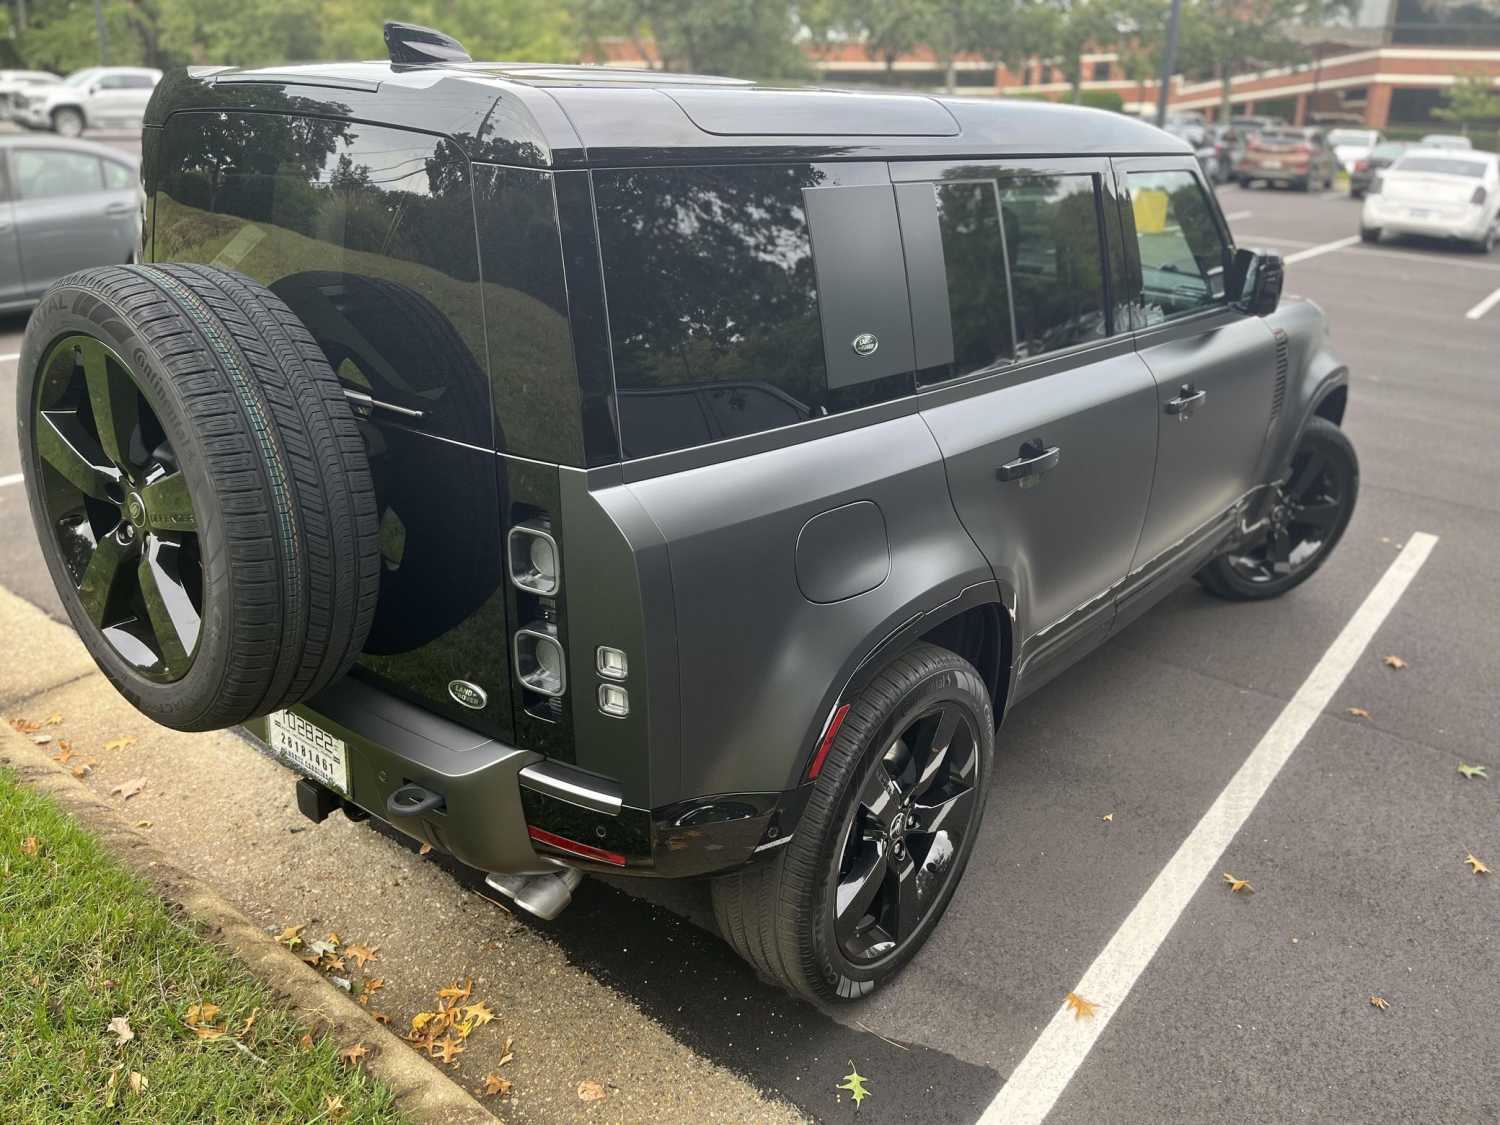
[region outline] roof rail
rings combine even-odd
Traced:
[[[382,28],[391,63],[401,65],[428,65],[442,63],[471,62],[471,58],[459,41],[437,30],[417,25],[386,20]]]

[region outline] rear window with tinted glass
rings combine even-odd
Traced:
[[[1403,158],[1393,167],[1393,171],[1430,173],[1482,178],[1485,174],[1487,166],[1484,162],[1459,158],[1422,155],[1411,155]]]
[[[772,429],[905,393],[886,381],[830,388],[804,189],[818,187],[825,178],[814,167],[801,165],[596,171],[594,187],[614,360],[617,405],[624,456],[637,458]]]

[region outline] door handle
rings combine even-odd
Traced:
[[[1178,416],[1181,420],[1191,416],[1196,407],[1206,399],[1206,391],[1196,389],[1190,384],[1183,384],[1178,395],[1164,404],[1164,409],[1167,414]]]
[[[1060,461],[1060,448],[1056,446],[1046,447],[1042,439],[1034,439],[1022,444],[1018,458],[1003,464],[995,471],[999,481],[1022,481],[1024,485],[1031,483],[1057,466]]]

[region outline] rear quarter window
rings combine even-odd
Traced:
[[[612,342],[618,414],[624,457],[637,458],[778,428],[910,392],[910,376],[849,385],[830,385],[805,190],[822,187],[825,176],[809,164],[598,171],[593,178]]]

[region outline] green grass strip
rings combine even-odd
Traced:
[[[47,799],[18,785],[13,774],[0,768],[0,1108],[6,1125],[60,1122],[221,1122],[400,1121],[388,1089],[340,1063],[334,1043],[322,1039],[306,1050],[298,1044],[305,1031],[239,963],[172,912],[144,881],[115,863],[96,839]],[[219,1004],[214,1023],[231,1031],[219,1039],[200,1039],[182,1019],[191,1004]],[[121,1045],[107,1028],[114,1017],[125,1017],[135,1037]],[[147,1080],[139,1094],[130,1088],[132,1071]],[[241,1028],[257,1008],[259,1012],[248,1032]],[[342,1108],[330,1111],[328,1099],[342,1099]]]

